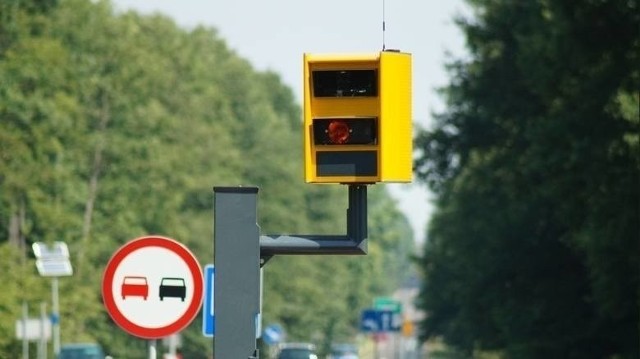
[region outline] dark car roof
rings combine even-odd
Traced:
[[[284,343],[279,345],[279,352],[278,359],[308,359],[310,354],[315,354],[315,345],[308,343]]]
[[[281,349],[288,348],[298,348],[314,350],[316,349],[315,345],[310,343],[300,342],[291,342],[289,343],[283,343],[279,345],[280,350]]]

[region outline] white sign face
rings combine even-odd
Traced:
[[[167,326],[184,314],[193,297],[194,280],[185,262],[176,254],[166,249],[158,247],[145,247],[137,250],[129,254],[120,264],[115,272],[112,287],[115,302],[120,312],[134,324],[150,328],[157,328]]]
[[[62,242],[54,242],[50,248],[47,244],[43,242],[34,242],[32,246],[36,258],[42,258],[46,259],[51,258],[69,258],[69,252],[66,243]]]
[[[33,252],[37,259],[36,262],[36,266],[40,275],[43,276],[55,277],[62,276],[69,276],[73,274],[71,263],[69,259],[69,254],[67,245],[63,242],[54,242],[51,247],[43,242],[37,242],[32,244]]]
[[[115,253],[105,271],[103,283],[103,301],[114,321],[131,334],[145,338],[160,338],[173,334],[189,324],[199,309],[202,300],[203,284],[202,273],[195,257],[181,244],[168,238],[158,237],[143,237],[128,243]]]
[[[47,340],[51,338],[51,322],[49,318],[43,319],[30,318],[25,321],[21,320],[16,320],[16,335],[17,339],[37,340],[42,338],[42,330],[44,330],[44,336]]]
[[[55,259],[50,260],[36,259],[36,267],[38,271],[41,276],[57,277],[62,276],[69,276],[73,274],[73,270],[70,262],[67,258],[63,258],[59,260]]]

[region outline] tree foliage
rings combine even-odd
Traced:
[[[203,264],[213,261],[212,218],[213,185],[255,185],[260,187],[259,220],[264,233],[334,233],[345,226],[346,188],[304,185],[302,175],[300,110],[292,93],[273,72],[256,72],[249,63],[230,50],[214,29],[199,27],[185,32],[163,15],[143,16],[133,12],[116,14],[108,1],[69,0],[55,1],[0,1],[0,277],[7,285],[0,300],[0,357],[18,357],[21,345],[13,335],[15,320],[19,318],[23,301],[33,309],[50,298],[49,283],[37,275],[30,247],[33,242],[65,241],[70,249],[75,275],[60,280],[62,341],[98,341],[116,358],[144,358],[147,344],[118,330],[103,308],[100,292],[102,270],[115,250],[130,239],[149,234],[163,234],[185,243]],[[406,259],[412,252],[412,234],[408,223],[383,187],[370,191],[370,253],[368,257],[275,258],[265,269],[264,323],[281,322],[295,340],[313,340],[326,346],[334,339],[346,340],[356,333],[358,312],[377,295],[388,294],[407,273]],[[212,352],[211,341],[202,337],[200,317],[183,333],[186,358],[207,358]]]
[[[640,161],[638,104],[640,85],[639,5],[637,1],[539,1],[474,0],[475,17],[458,21],[467,38],[470,57],[450,64],[452,81],[444,91],[449,108],[438,116],[435,128],[421,133],[417,141],[421,154],[417,164],[418,175],[438,194],[438,210],[430,225],[428,242],[420,262],[426,277],[420,299],[422,308],[428,313],[422,327],[423,339],[442,337],[447,343],[470,354],[478,350],[497,350],[512,358],[562,357],[567,358],[638,358],[640,287]]]

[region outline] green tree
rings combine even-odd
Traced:
[[[444,91],[449,109],[438,116],[435,128],[421,133],[416,142],[422,154],[417,163],[418,174],[438,195],[438,210],[429,227],[429,239],[420,262],[426,277],[420,299],[422,308],[428,313],[422,328],[423,339],[438,337],[469,354],[477,350],[501,350],[507,357],[526,358],[551,357],[633,358],[638,356],[640,233],[639,187],[640,161],[638,108],[640,39],[638,35],[638,1],[537,1],[525,2],[472,0],[476,17],[458,21],[466,35],[471,58],[451,64],[452,82]]]

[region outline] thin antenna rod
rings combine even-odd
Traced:
[[[385,19],[385,0],[382,0],[382,49],[384,52],[385,48],[385,32],[386,28]]]

